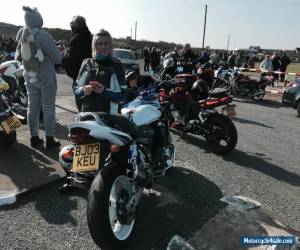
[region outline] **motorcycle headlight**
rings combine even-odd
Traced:
[[[73,153],[75,146],[73,145],[67,145],[60,150],[59,155],[59,161],[62,167],[66,170],[70,170],[72,169],[73,157]]]

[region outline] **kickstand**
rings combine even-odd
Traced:
[[[176,141],[177,142],[181,140],[181,139],[185,139],[183,138],[187,135],[188,131],[187,133],[188,130],[187,129],[183,129],[183,131],[179,137]]]

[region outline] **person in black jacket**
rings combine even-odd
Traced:
[[[281,58],[280,57],[281,65],[280,71],[282,72],[286,72],[287,66],[291,63],[290,59],[286,54],[284,51]],[[280,75],[281,80],[283,83],[285,76],[285,74],[284,73]]]
[[[87,26],[85,18],[81,16],[74,16],[74,17],[70,24],[72,33],[72,36],[70,40],[69,45],[65,54],[62,60],[62,66],[65,70],[68,76],[72,78],[73,82],[73,90],[75,85],[75,84],[79,71],[81,65],[84,59],[92,57],[92,52],[91,48],[92,42],[92,35]],[[80,113],[82,104],[80,99],[75,96],[76,105]]]
[[[271,58],[273,69],[273,71],[279,71],[281,67],[281,63],[280,58],[277,53],[278,52],[274,52]],[[274,77],[277,82],[278,80],[278,76],[279,76],[278,74],[274,74]]]
[[[192,74],[195,68],[195,66],[197,62],[197,57],[193,52],[189,43],[187,43],[184,45],[183,54],[180,60],[184,63],[183,67],[184,69],[182,73],[185,73]]]

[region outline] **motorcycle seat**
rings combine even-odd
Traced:
[[[120,130],[124,132],[129,134],[132,138],[138,138],[140,134],[139,131],[138,127],[132,122],[125,117],[123,116],[118,114],[116,115],[105,113],[98,113],[99,116],[107,125]]]
[[[228,92],[228,90],[224,88],[215,88],[211,90],[210,89],[208,93],[209,97],[218,98],[220,98],[228,96],[227,90]]]

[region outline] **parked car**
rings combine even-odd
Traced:
[[[140,73],[140,69],[139,62],[136,58],[133,51],[126,49],[117,48],[113,49],[113,57],[119,59],[124,67],[125,72],[129,70],[133,70],[138,72],[139,75]]]
[[[298,117],[300,117],[300,78],[297,78],[291,82],[289,86],[285,89],[282,98],[282,102],[284,105],[288,105],[298,110],[297,111]]]

